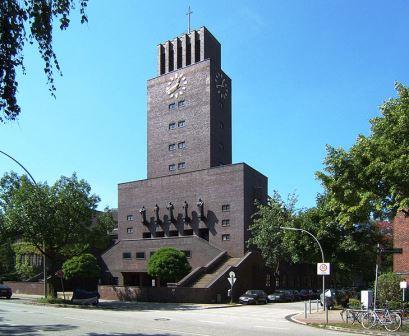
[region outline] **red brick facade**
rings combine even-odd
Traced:
[[[405,277],[406,281],[409,281],[409,216],[401,212],[395,218],[393,222],[393,246],[396,248],[402,248],[402,254],[395,254],[393,257],[393,271]]]

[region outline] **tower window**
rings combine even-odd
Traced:
[[[136,259],[145,259],[145,252],[136,252]]]
[[[222,225],[220,226],[225,227],[229,227],[230,225],[230,220],[229,219],[225,219],[223,220],[222,221]]]
[[[134,219],[133,220],[133,215],[127,215],[127,221],[133,221]]]
[[[172,164],[168,166],[169,171],[174,171],[176,169],[176,165],[174,164]]]
[[[176,128],[176,123],[174,122],[172,123],[170,123],[169,126],[169,130],[172,130]]]
[[[181,149],[187,148],[186,147],[185,141],[182,142],[179,142],[178,144],[178,148]]]
[[[169,151],[172,151],[176,149],[176,144],[169,144],[168,149],[169,147]]]
[[[222,237],[222,241],[230,241],[230,234],[223,234]]]
[[[127,230],[127,234],[132,234],[134,232],[133,227],[128,227]]]
[[[178,107],[180,108],[185,106],[185,100],[182,100],[178,102]]]
[[[160,231],[156,232],[156,237],[164,237],[165,236],[163,231]]]
[[[131,259],[132,257],[131,258],[131,253],[129,252],[123,252],[122,254],[122,258],[125,259]]]
[[[200,60],[200,40],[198,37],[195,41],[195,62],[199,62]]]
[[[228,204],[223,204],[222,207],[222,211],[225,212],[229,212],[230,210],[230,205]]]
[[[191,37],[187,36],[186,41],[186,65],[190,65],[191,63],[191,54],[192,56],[191,49],[191,45],[190,38]]]
[[[185,127],[185,120],[180,120],[182,121],[178,121],[178,127]]]
[[[176,103],[172,103],[168,105],[168,109],[170,110],[174,110],[176,107]]]
[[[186,162],[181,162],[179,163],[178,164],[178,169],[185,169],[186,164],[184,163]]]

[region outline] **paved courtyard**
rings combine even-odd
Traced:
[[[17,298],[10,300],[0,300],[0,335],[14,336],[54,335],[119,336],[195,336],[260,335],[296,335],[339,334],[334,331],[319,330],[308,326],[299,325],[289,321],[286,316],[301,312],[303,308],[303,303],[272,304],[253,306],[237,306],[233,307],[219,306],[148,304],[123,304],[103,303],[100,307],[93,309],[64,308],[51,306],[43,306],[30,304],[28,299]]]

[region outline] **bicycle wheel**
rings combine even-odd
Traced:
[[[384,325],[385,329],[391,332],[397,331],[401,326],[401,317],[399,314],[395,313],[390,313],[388,318],[384,321]]]
[[[370,311],[363,313],[361,320],[361,324],[364,329],[369,329],[373,327],[376,323],[376,316],[374,312]]]

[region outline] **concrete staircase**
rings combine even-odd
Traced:
[[[237,258],[227,257],[227,259],[214,269],[211,272],[203,274],[199,279],[192,283],[190,287],[197,288],[205,288],[209,285],[217,278],[223,275],[223,274],[227,268],[231,266],[235,266],[242,258]]]

